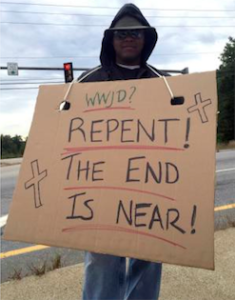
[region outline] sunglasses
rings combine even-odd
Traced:
[[[123,40],[128,36],[129,36],[134,39],[139,39],[143,37],[144,35],[143,31],[139,30],[116,30],[118,31],[114,31],[114,37],[118,39]]]

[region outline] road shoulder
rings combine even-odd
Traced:
[[[23,158],[14,158],[10,159],[0,159],[0,167],[7,167],[9,166],[18,165],[22,163]]]
[[[235,290],[234,280],[235,276],[235,271],[234,267],[235,263],[235,228],[228,229],[215,232],[215,271],[211,271],[177,266],[164,264],[160,300],[168,299],[177,300],[219,300],[223,299],[230,300],[234,300]],[[12,281],[1,284],[1,291],[2,300],[21,300],[25,299],[36,300],[50,300],[54,299],[59,300],[76,299],[81,299],[81,292],[83,281],[83,264],[67,267],[50,272],[41,277],[31,276],[18,281]]]

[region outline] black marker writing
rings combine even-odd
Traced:
[[[80,153],[74,153],[76,154],[72,154],[61,159],[63,160],[70,159],[67,171],[66,179],[69,180],[70,178],[71,171],[73,163],[73,161],[74,157],[80,155]]]
[[[169,184],[173,184],[179,181],[179,172],[178,167],[174,164],[170,162],[163,162],[159,161],[157,162],[151,163],[147,161],[145,156],[138,156],[136,157],[132,157],[128,159],[126,175],[126,182],[142,182],[147,183],[151,181],[159,184],[163,182]],[[143,163],[143,158],[145,160]]]
[[[169,131],[168,126],[168,122],[177,121],[179,121],[179,119],[175,119],[177,118],[173,119],[163,119],[157,120],[161,122],[161,121],[164,122],[164,131],[165,135],[164,133],[165,141],[165,145],[168,141],[168,129]]]
[[[167,209],[165,214],[163,215],[159,206],[152,203],[134,203],[133,200],[126,202],[128,201],[119,200],[118,204],[117,213],[116,224],[127,224],[133,227],[146,227],[151,230],[157,226],[158,226],[158,229],[169,231],[167,230],[177,230],[180,234],[184,234],[187,232],[179,225],[180,219],[180,211],[175,208],[171,208]]]
[[[81,195],[82,196],[87,194],[84,192],[82,193],[76,194],[69,197],[68,199],[73,199],[72,211],[71,215],[66,217],[68,219],[81,219],[87,221],[92,219],[94,215],[94,214],[93,210],[89,204],[89,203],[95,201],[92,199],[84,200],[82,204],[87,208],[87,214],[86,216],[79,214],[76,213],[76,208],[78,199]]]
[[[188,142],[189,140],[190,126],[190,118],[187,118],[186,123],[186,133],[185,142],[187,143],[184,144],[184,148],[188,148],[189,146]]]
[[[130,88],[134,90],[133,91],[130,96],[129,99],[130,100],[131,100],[131,99],[134,94],[136,90],[136,88],[137,87],[133,86]],[[130,102],[131,104],[131,101],[129,101]]]

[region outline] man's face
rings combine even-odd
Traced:
[[[114,32],[113,45],[116,55],[116,62],[118,63],[130,65],[139,64],[141,59],[141,53],[144,46],[144,31],[142,30],[119,30]]]

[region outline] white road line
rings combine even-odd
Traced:
[[[228,168],[230,169],[226,169],[216,170],[216,173],[224,172],[228,172],[235,171],[235,168]]]
[[[5,215],[1,217],[0,220],[0,228],[1,228],[6,224],[8,217],[8,215]]]

